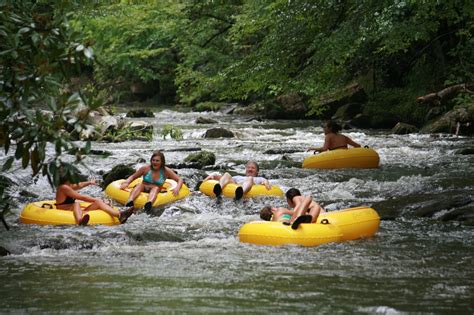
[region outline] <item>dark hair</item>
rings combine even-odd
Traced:
[[[249,160],[246,164],[246,166],[249,164],[254,164],[256,167],[258,173],[259,171],[259,166],[257,162],[253,160]]]
[[[337,133],[342,129],[340,125],[334,121],[333,120],[329,120],[325,123],[328,129],[329,128],[332,132]]]
[[[262,220],[269,221],[271,220],[272,216],[273,215],[271,206],[268,206],[268,205],[264,207],[260,210],[260,217]]]
[[[166,165],[166,162],[164,154],[161,151],[157,150],[153,152],[151,157],[150,160],[150,164],[154,157],[159,156],[161,160],[161,168],[164,169]],[[151,164],[151,168],[153,169],[153,167]]]
[[[290,188],[286,193],[286,195],[285,193],[287,199],[291,201],[292,201],[295,196],[301,196],[301,192],[298,189],[294,188]]]
[[[78,183],[80,180],[80,173],[76,168],[69,165],[61,165],[58,169],[58,185],[62,185],[68,182],[74,184]]]

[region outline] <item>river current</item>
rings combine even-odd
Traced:
[[[312,247],[291,246],[271,247],[239,243],[237,234],[243,223],[258,219],[258,210],[266,204],[285,205],[285,200],[266,197],[239,201],[225,199],[220,203],[193,189],[208,171],[186,168],[177,170],[192,191],[190,196],[152,214],[140,213],[132,216],[126,224],[117,226],[41,226],[20,224],[18,218],[23,206],[36,200],[13,191],[17,206],[7,218],[11,230],[7,231],[0,225],[0,245],[10,251],[11,255],[0,257],[0,313],[263,313],[388,314],[474,314],[474,228],[455,221],[442,222],[434,218],[421,218],[414,215],[412,209],[399,201],[412,196],[449,195],[454,191],[473,197],[474,156],[455,154],[458,149],[474,146],[474,138],[427,134],[394,135],[384,131],[353,129],[342,132],[358,142],[376,149],[381,160],[379,169],[312,170],[300,168],[307,147],[322,144],[323,134],[320,121],[261,121],[217,113],[186,113],[164,110],[155,113],[155,118],[137,119],[151,122],[155,128],[153,140],[116,143],[93,142],[93,149],[111,152],[107,158],[90,155],[81,169],[85,175],[97,175],[121,163],[131,163],[138,168],[140,159],[148,160],[153,150],[163,149],[168,163],[180,163],[195,147],[216,153],[216,165],[243,174],[245,161],[251,159],[260,162],[262,174],[285,191],[295,186],[305,194],[310,194],[329,211],[363,205],[371,206],[394,198],[394,206],[390,213],[374,207],[383,219],[378,233],[372,238]],[[17,167],[5,175],[41,200],[54,198],[54,193],[45,178],[32,179],[29,171]],[[194,124],[198,115],[219,120],[218,126],[232,130],[237,137],[229,139],[203,139],[204,131],[215,126]],[[183,140],[163,139],[161,131],[165,123],[183,129]],[[98,197],[104,194],[99,187],[87,187],[80,192]],[[6,159],[1,152],[0,163]]]

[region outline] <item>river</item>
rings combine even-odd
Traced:
[[[474,155],[455,155],[457,149],[474,146],[473,138],[442,135],[394,135],[384,131],[352,129],[342,132],[362,144],[373,148],[381,155],[380,169],[313,170],[303,169],[296,163],[282,162],[282,156],[299,163],[307,156],[305,148],[323,143],[321,121],[261,121],[217,113],[187,113],[163,110],[155,112],[155,118],[138,119],[153,123],[155,130],[152,142],[93,143],[93,149],[110,151],[110,157],[87,156],[82,172],[95,175],[120,163],[130,162],[139,167],[138,159],[148,160],[153,150],[163,149],[168,163],[181,162],[190,152],[186,149],[197,148],[214,152],[217,158],[216,164],[243,173],[245,159],[260,161],[262,174],[284,189],[297,186],[305,194],[310,194],[329,211],[362,205],[375,205],[380,202],[393,199],[395,212],[375,208],[383,218],[379,231],[374,238],[310,247],[291,246],[273,247],[239,243],[237,233],[244,223],[258,219],[258,210],[266,204],[286,204],[283,199],[264,198],[239,201],[224,199],[221,204],[193,189],[206,172],[194,169],[177,169],[192,191],[190,196],[151,215],[142,213],[132,216],[126,224],[112,227],[102,226],[40,226],[19,224],[18,217],[23,207],[34,200],[13,191],[18,205],[7,219],[12,228],[8,232],[0,225],[0,245],[8,249],[12,255],[0,257],[1,293],[1,314],[34,313],[310,313],[333,314],[474,314],[474,228],[455,221],[442,222],[434,218],[419,218],[403,200],[413,196],[445,195],[448,199],[452,190],[473,197]],[[32,181],[29,171],[18,167],[6,175],[42,199],[53,199],[54,193],[44,177]],[[219,126],[235,131],[236,139],[203,139],[205,131],[214,126],[194,124],[198,115],[219,120]],[[160,134],[164,123],[182,128],[184,140],[163,139]],[[82,192],[96,196],[103,195],[99,187],[86,187]],[[265,154],[270,149],[288,153]],[[0,162],[6,160],[2,152]]]

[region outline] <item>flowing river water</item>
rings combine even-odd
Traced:
[[[41,226],[20,224],[18,220],[21,209],[34,199],[12,192],[19,204],[7,218],[12,230],[7,231],[0,225],[0,244],[12,253],[0,258],[0,313],[250,313],[467,314],[474,314],[474,228],[455,221],[442,222],[438,219],[417,217],[404,200],[417,195],[418,200],[435,195],[449,199],[453,190],[472,197],[474,184],[474,155],[455,155],[457,149],[474,146],[473,138],[417,134],[395,135],[382,131],[353,129],[343,131],[357,142],[374,148],[381,157],[380,169],[313,170],[300,168],[306,148],[323,142],[321,123],[317,121],[259,121],[217,113],[186,113],[164,110],[155,113],[155,118],[138,119],[151,122],[155,128],[153,142],[93,143],[93,149],[110,151],[110,157],[88,156],[85,161],[89,169],[81,168],[84,174],[96,175],[121,163],[131,163],[138,168],[140,159],[148,160],[153,150],[163,149],[168,163],[179,163],[195,148],[215,152],[216,164],[243,173],[245,160],[252,159],[261,163],[261,173],[284,190],[296,186],[305,194],[310,194],[329,211],[393,200],[391,210],[377,209],[383,220],[376,236],[372,238],[312,247],[291,246],[273,247],[240,243],[236,234],[244,223],[258,219],[258,210],[266,204],[286,205],[284,199],[263,198],[240,201],[225,199],[220,203],[193,189],[196,184],[207,172],[189,168],[177,169],[192,191],[190,196],[153,214],[140,213],[132,216],[126,224],[117,226]],[[55,197],[45,178],[31,180],[29,171],[18,168],[6,175],[42,200]],[[218,120],[218,126],[232,130],[237,137],[229,139],[203,139],[204,132],[215,125],[195,125],[196,118],[203,115]],[[163,139],[160,134],[164,124],[171,124],[182,129],[184,140]],[[97,187],[87,187],[81,191],[98,197],[104,193]],[[265,151],[275,150],[274,155]]]

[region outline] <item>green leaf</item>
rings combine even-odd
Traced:
[[[15,159],[17,159],[17,160],[21,158],[22,158],[24,150],[24,146],[22,142],[18,143],[17,142],[17,147],[15,153]]]
[[[33,176],[34,176],[39,172],[40,168],[40,161],[37,147],[36,147],[32,150],[31,155],[31,167],[33,172]]]
[[[9,157],[3,165],[2,169],[2,173],[3,172],[11,168],[11,166],[14,160],[14,157]]]
[[[30,159],[30,152],[28,150],[24,150],[22,157],[22,168],[24,169],[28,166]]]

